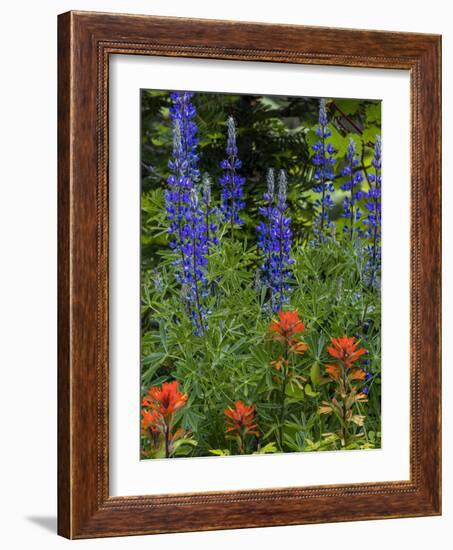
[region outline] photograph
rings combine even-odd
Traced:
[[[249,95],[141,89],[141,459],[372,449],[381,448],[381,104],[380,100]]]

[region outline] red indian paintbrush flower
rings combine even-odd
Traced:
[[[351,368],[354,362],[358,360],[360,356],[366,353],[365,348],[357,348],[360,342],[360,340],[355,344],[355,337],[342,336],[344,337],[335,338],[331,338],[332,346],[327,347],[327,352],[333,357],[339,360],[346,368]]]
[[[188,396],[179,391],[177,380],[172,382],[164,382],[161,387],[156,386],[149,388],[147,395],[142,399],[142,431],[147,435],[149,435],[154,448],[151,452],[159,451],[163,443],[166,457],[173,456],[174,448],[174,442],[185,434],[184,430],[180,429],[173,434],[173,416],[174,412],[183,407],[186,403]]]
[[[149,388],[148,395],[144,397],[142,405],[155,410],[167,420],[172,416],[175,411],[183,407],[186,403],[188,395],[179,391],[177,381],[171,382],[164,382],[160,388],[156,386]]]
[[[254,415],[256,407],[255,405],[247,406],[239,399],[235,404],[234,408],[231,407],[224,409],[224,413],[227,418],[226,422],[227,424],[226,432],[234,432],[241,436],[247,434],[253,434],[257,436],[259,435],[256,424],[254,419]]]
[[[162,431],[164,429],[162,421],[162,417],[157,410],[152,410],[146,409],[142,411],[142,421],[141,423],[142,431],[144,434],[149,436],[154,448],[157,449],[159,445],[159,435]]]
[[[304,354],[308,349],[308,344],[302,341],[298,341],[291,344],[290,351],[298,355],[304,355]]]
[[[341,374],[341,369],[340,365],[336,364],[328,364],[330,365],[326,365],[325,369],[328,376],[334,380],[340,380]]]
[[[326,366],[326,373],[334,380],[340,380],[341,376],[341,366],[337,364],[330,364]],[[347,377],[350,381],[357,380],[364,380],[366,376],[366,372],[360,368],[353,368],[348,371]]]
[[[159,424],[161,416],[157,410],[142,410],[142,420],[141,425],[143,431],[149,430],[152,432],[157,432],[161,430]]]
[[[305,327],[304,323],[300,320],[299,315],[297,310],[291,311],[286,311],[280,310],[278,314],[280,320],[272,320],[269,330],[272,334],[273,338],[280,341],[285,341],[289,342],[293,340],[294,336],[304,331]]]

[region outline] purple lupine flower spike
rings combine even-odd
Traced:
[[[333,134],[328,127],[328,120],[325,99],[320,99],[318,125],[316,130],[319,140],[312,147],[314,154],[311,160],[315,166],[314,182],[313,191],[319,194],[320,198],[315,201],[315,206],[319,207],[319,211],[315,218],[313,223],[314,239],[314,244],[318,244],[325,241],[328,232],[333,228],[329,218],[329,211],[334,206],[330,195],[335,191],[332,182],[334,176],[332,168],[336,161],[333,157],[334,151],[333,146],[326,140]]]
[[[169,221],[170,246],[175,252],[175,275],[183,290],[185,298],[184,302],[197,334],[203,334],[206,328],[205,313],[202,302],[206,285],[207,247],[207,234],[204,214],[201,208],[195,184],[199,178],[197,147],[197,127],[193,119],[197,113],[191,101],[193,94],[188,92],[175,92],[170,95],[172,102],[170,109],[170,116],[173,126],[173,156],[169,163],[169,167],[172,173],[167,180],[168,186],[165,196],[167,217]]]
[[[185,241],[182,248],[183,248],[185,258],[184,273],[184,282],[187,286],[187,295],[190,306],[189,313],[197,335],[204,335],[206,327],[205,320],[206,312],[203,306],[202,299],[206,296],[207,278],[206,280],[207,252],[208,247],[206,236],[206,229],[204,223],[204,214],[201,208],[197,190],[193,188],[190,193],[189,208],[185,230]]]
[[[262,269],[264,283],[271,289],[271,305],[274,312],[279,311],[284,303],[288,301],[288,295],[290,291],[289,281],[291,276],[290,266],[294,263],[290,255],[292,241],[291,218],[286,215],[287,207],[286,201],[287,195],[287,183],[286,174],[282,169],[279,174],[279,182],[276,202],[275,200],[273,171],[268,173],[268,187],[264,197],[267,203],[266,207],[260,208],[260,213],[265,217],[265,221],[260,223],[257,229],[259,234],[258,245],[262,249],[263,259]]]
[[[290,289],[289,282],[291,275],[290,267],[294,262],[290,255],[292,242],[291,217],[286,215],[287,207],[286,201],[287,197],[287,178],[284,170],[280,170],[278,181],[279,181],[276,207],[274,210],[274,218],[272,226],[271,236],[273,241],[273,252],[271,266],[271,271],[273,278],[273,284],[272,307],[275,312],[279,311],[282,307],[284,303],[288,301],[288,296]]]
[[[275,181],[274,170],[270,168],[267,174],[267,189],[263,196],[265,202],[265,206],[258,207],[258,211],[264,219],[261,221],[257,227],[258,237],[257,246],[261,249],[263,256],[261,271],[264,284],[269,287],[271,286],[270,272],[271,252],[270,241],[272,222],[272,215],[274,206],[275,194]]]
[[[374,173],[368,176],[369,185],[369,189],[365,196],[366,200],[365,206],[368,214],[363,222],[366,226],[365,235],[367,242],[365,250],[366,258],[364,273],[365,282],[371,287],[379,287],[380,283],[381,257],[381,138],[378,134],[376,137],[372,162]]]
[[[362,195],[360,189],[360,185],[363,180],[362,172],[356,168],[360,163],[356,153],[355,141],[351,138],[348,145],[347,158],[347,163],[341,174],[349,179],[341,185],[341,189],[349,193],[344,197],[344,206],[343,217],[348,219],[348,223],[344,228],[344,232],[349,234],[351,239],[354,237],[356,222],[361,219],[362,213],[357,203],[361,199]]]
[[[235,224],[242,225],[243,221],[238,214],[244,208],[245,204],[243,200],[243,186],[246,180],[236,172],[241,168],[242,164],[238,157],[238,150],[236,140],[236,129],[234,120],[231,115],[228,119],[228,134],[226,150],[227,158],[222,161],[220,165],[224,172],[220,179],[221,190],[221,211],[223,216],[223,220],[230,223],[232,232]]]

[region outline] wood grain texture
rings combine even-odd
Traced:
[[[59,403],[58,532],[65,537],[76,538],[356,520],[441,514],[440,321],[441,133],[440,36],[326,28],[76,12],[59,15],[59,136],[59,316]],[[108,60],[110,54],[154,55],[399,69],[410,70],[411,78],[411,463],[410,481],[211,493],[126,497],[109,497],[108,480]]]

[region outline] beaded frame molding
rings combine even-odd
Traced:
[[[390,518],[436,515],[441,514],[441,69],[441,37],[436,35],[327,28],[83,12],[69,12],[58,16],[58,196],[59,219],[58,404],[58,533],[68,538],[81,538]],[[109,58],[111,54],[223,59],[409,70],[411,76],[411,240],[410,413],[410,480],[360,484],[129,497],[109,496],[108,423],[109,352],[108,333],[108,114]]]

